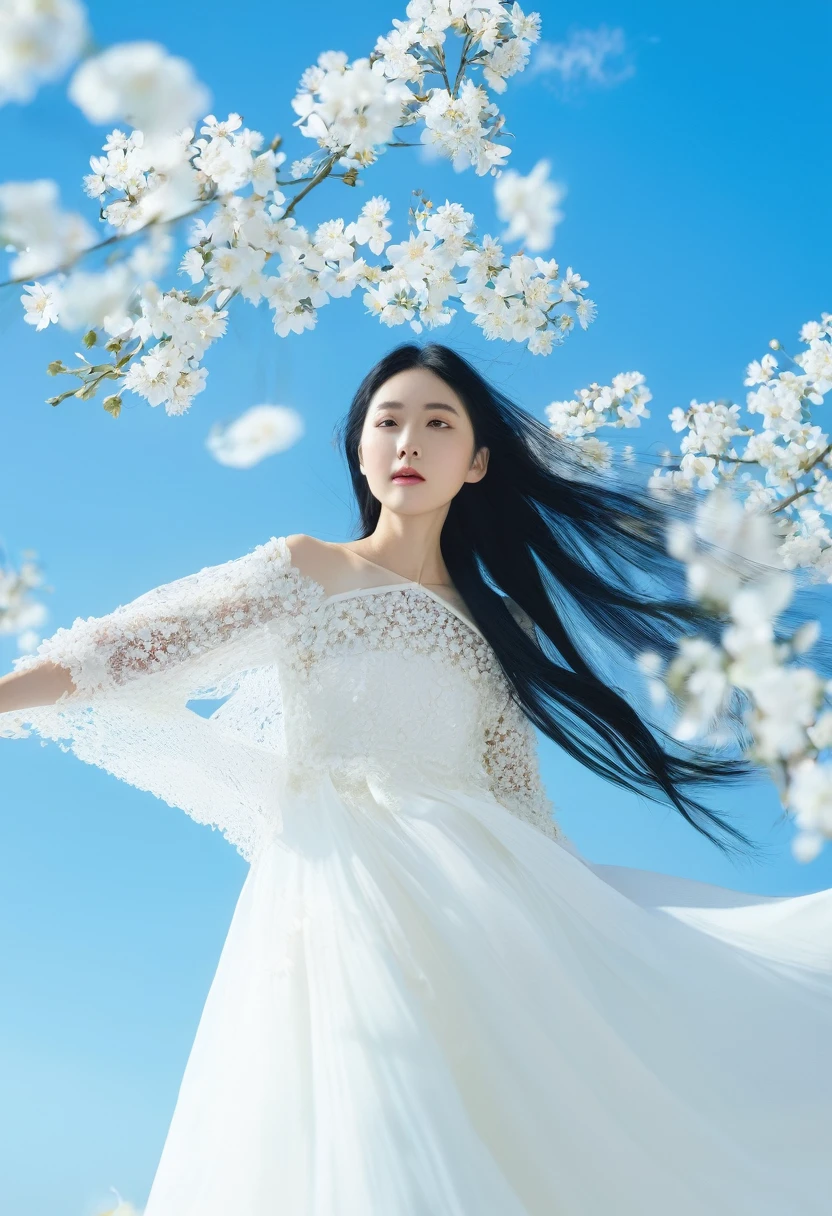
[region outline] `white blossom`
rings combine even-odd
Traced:
[[[507,79],[519,71],[523,71],[528,62],[530,50],[528,43],[520,39],[516,39],[509,42],[505,42],[496,47],[486,62],[484,69],[484,77],[489,86],[497,92],[505,92]]]
[[[241,290],[244,297],[255,303],[261,298],[262,294],[260,273],[265,263],[266,255],[263,251],[245,245],[223,247],[216,250],[207,268],[207,274],[212,284],[216,287]]]
[[[828,334],[812,337],[809,341],[809,349],[797,357],[797,361],[804,371],[809,380],[814,381],[811,391],[806,396],[815,404],[822,404],[823,396],[832,389],[832,343],[828,342]]]
[[[152,42],[134,42],[115,45],[85,61],[75,72],[69,86],[69,97],[92,123],[101,124],[124,118],[144,132],[175,131],[188,124],[207,107],[209,96],[207,90],[196,78],[190,65],[183,59],[169,54],[160,44]]]
[[[252,154],[262,148],[263,138],[261,134],[244,128],[238,132],[234,123],[228,134],[219,134],[196,140],[194,146],[197,152],[193,164],[224,194],[232,194],[243,187],[254,179],[258,169],[257,158]],[[259,174],[266,193],[274,188],[274,170],[278,162],[276,158],[267,154],[267,159],[260,167]],[[264,168],[268,179],[262,182]],[[231,120],[240,116],[232,115]]]
[[[390,238],[389,233],[391,222],[388,218],[390,204],[386,199],[380,196],[373,196],[362,208],[358,219],[353,226],[353,239],[360,245],[368,244],[371,251],[375,254],[381,254]]]
[[[310,175],[315,167],[315,157],[311,155],[293,161],[290,167],[290,176],[294,179],[299,179]]]
[[[389,80],[381,69],[371,65],[369,59],[359,59],[348,65],[338,64],[314,79],[312,89],[302,89],[291,104],[299,116],[297,124],[302,134],[317,141],[323,148],[370,164],[375,157],[375,149],[391,140],[395,129],[403,119],[404,108],[413,101],[413,96],[404,83]]]
[[[57,289],[54,285],[45,286],[39,283],[35,283],[24,287],[24,294],[21,299],[24,306],[26,323],[35,326],[37,330],[43,330],[50,324],[59,321],[59,305]]]
[[[170,415],[182,414],[189,408],[195,395],[205,388],[206,369],[193,366],[187,356],[171,342],[157,345],[148,353],[132,364],[125,378],[125,388],[145,398],[152,407],[164,403],[166,413]]]
[[[297,411],[284,406],[265,404],[251,407],[228,425],[214,424],[206,441],[207,448],[218,462],[229,467],[250,468],[267,457],[291,447],[304,433],[303,421]]]
[[[205,276],[204,261],[202,252],[196,248],[190,248],[183,257],[180,263],[180,271],[188,276],[193,284],[203,281]]]
[[[421,135],[422,142],[452,160],[457,172],[472,164],[478,175],[496,174],[510,152],[507,146],[496,143],[492,137],[500,130],[502,119],[496,106],[490,101],[486,89],[467,79],[456,96],[441,88],[433,89],[428,100],[422,104],[419,113],[425,125]]]
[[[196,304],[185,293],[173,291],[161,294],[154,284],[145,284],[142,291],[141,314],[135,323],[134,335],[147,345],[151,338],[168,339],[188,358],[201,359],[210,344],[225,333],[227,322],[227,312],[213,308],[210,303]]]
[[[85,8],[76,0],[4,0],[0,7],[0,105],[8,101],[29,102],[41,84],[59,77],[81,53],[88,31]]]

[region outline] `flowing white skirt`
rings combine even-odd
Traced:
[[[144,1216],[829,1216],[832,1200],[832,891],[792,898],[763,898],[634,869],[590,865],[486,798],[419,787],[395,813],[373,801],[347,807],[326,777],[313,795],[284,810],[285,833],[260,856],[247,874],[193,1046]]]

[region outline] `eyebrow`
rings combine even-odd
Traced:
[[[437,403],[428,403],[423,406],[424,410],[443,410],[458,415],[458,409],[447,403]],[[404,403],[396,401],[386,401],[376,405],[375,410],[379,411],[387,409],[400,409],[404,408]]]

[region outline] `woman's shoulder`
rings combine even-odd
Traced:
[[[282,538],[289,551],[292,562],[296,565],[307,560],[314,560],[316,555],[324,548],[324,542],[307,534],[291,534]]]
[[[342,554],[342,548],[338,543],[324,541],[308,534],[291,534],[283,538],[292,566],[303,575],[312,579],[324,587],[332,587],[347,567],[347,561]]]

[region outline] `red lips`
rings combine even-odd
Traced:
[[[421,480],[425,480],[420,473],[410,466],[405,466],[395,471],[391,478],[392,479],[400,477],[412,477]]]

